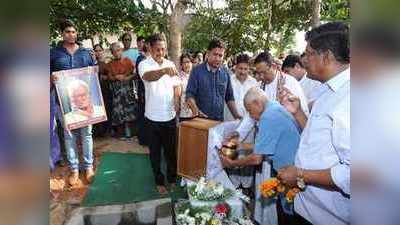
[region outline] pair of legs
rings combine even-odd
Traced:
[[[119,138],[130,138],[134,136],[137,132],[135,131],[134,122],[125,122],[120,125],[116,126],[115,125],[116,131],[116,136]]]
[[[176,124],[175,119],[170,121],[162,122],[152,121],[146,118],[146,129],[148,133],[149,142],[150,158],[154,176],[156,184],[160,192],[162,193],[166,192],[165,185],[164,176],[161,171],[161,150],[164,149],[164,155],[166,160],[167,168],[167,181],[174,186],[176,182],[176,166],[177,162],[176,155]]]
[[[76,183],[79,176],[79,156],[77,152],[78,148],[77,147],[77,141],[79,138],[81,139],[83,156],[83,167],[86,172],[86,178],[90,183],[94,174],[93,171],[93,144],[92,131],[92,127],[90,124],[89,126],[69,131],[70,130],[64,130],[64,136],[65,146],[67,157],[70,167],[72,173],[70,178],[70,182],[72,185]]]
[[[138,136],[138,140],[140,145],[144,145],[147,146],[148,144],[146,128],[144,113],[144,109],[145,107],[144,103],[140,103],[138,104],[137,113],[137,127],[138,133],[137,131]]]

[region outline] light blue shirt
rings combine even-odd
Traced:
[[[341,189],[341,192],[329,190],[315,186],[308,185],[303,193],[302,191],[296,196],[294,204],[296,212],[301,215],[313,224],[318,225],[344,225],[350,223],[350,115],[350,69],[347,69],[322,85],[326,87],[320,90],[324,90],[315,102],[307,123],[302,133],[301,139],[298,151],[296,156],[295,165],[300,168],[312,170],[319,170],[330,169],[332,179],[336,186]]]
[[[286,111],[286,109],[277,102],[273,101],[269,101],[266,106],[265,110],[262,114],[259,123],[259,127],[255,142],[255,153],[266,155],[272,160],[273,169],[276,171],[285,166],[294,165],[294,161],[300,140],[300,135],[298,127],[292,115]]]
[[[122,55],[125,57],[127,57],[135,64],[139,55],[139,51],[136,49],[130,48],[132,49],[129,49],[125,51],[123,51]]]

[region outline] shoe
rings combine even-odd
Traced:
[[[77,171],[72,171],[70,175],[68,181],[69,179],[69,184],[72,186],[74,186],[78,184],[79,182],[79,172]]]
[[[92,183],[94,175],[95,175],[93,168],[89,168],[87,169],[86,170],[86,180],[89,182],[87,183]]]

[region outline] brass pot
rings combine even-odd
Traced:
[[[236,149],[226,147],[222,147],[221,150],[222,154],[227,157],[231,159],[231,160],[235,160],[238,156],[238,153]]]

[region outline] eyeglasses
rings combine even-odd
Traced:
[[[123,39],[123,41],[131,41],[131,39]]]

